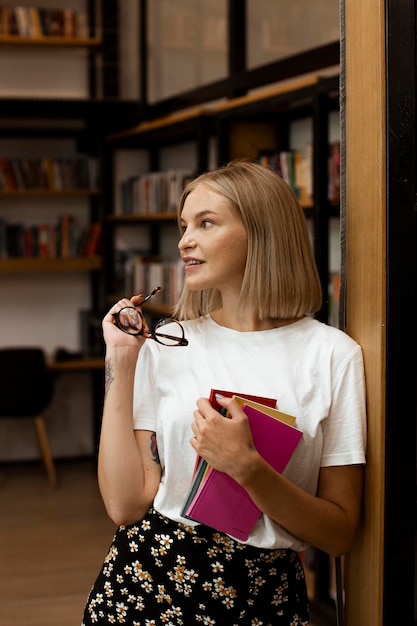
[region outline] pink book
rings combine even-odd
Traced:
[[[228,475],[218,471],[209,466],[203,475],[203,479],[191,502],[182,513],[186,517],[215,528],[232,536],[241,541],[247,540],[261,512],[244,489]],[[243,404],[242,408],[248,417],[256,449],[267,462],[277,471],[281,473],[285,468],[302,436],[302,432],[293,426],[279,419],[279,411],[276,411],[277,417],[273,417],[252,406]]]
[[[247,400],[272,408],[276,407],[277,399],[266,397],[247,394],[238,394],[230,391],[215,389],[211,389],[209,400],[213,408],[225,415],[226,415],[225,409],[218,404],[217,400],[217,396],[230,397],[237,397],[242,401]],[[193,478],[202,462],[202,460],[207,468],[207,463],[204,461],[197,455],[193,474]]]

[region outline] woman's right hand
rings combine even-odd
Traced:
[[[115,323],[115,319],[113,315],[125,307],[134,307],[140,310],[140,304],[144,298],[143,294],[137,294],[130,299],[126,298],[123,298],[113,305],[103,319],[102,324],[104,341],[105,341],[107,348],[112,347],[127,347],[135,349],[139,351],[146,339],[141,335],[131,335],[120,330]],[[144,329],[146,332],[147,328],[146,321],[144,320]]]

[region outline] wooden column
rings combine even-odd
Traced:
[[[346,171],[347,293],[346,297],[347,317],[347,332],[363,346],[367,385],[368,443],[363,518],[355,547],[347,558],[345,574],[346,598],[346,626],[382,625],[384,518],[385,383],[386,287],[386,170],[385,33],[384,0],[345,0],[346,74]]]

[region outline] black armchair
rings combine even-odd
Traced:
[[[49,405],[52,398],[54,386],[53,373],[48,369],[44,352],[41,348],[15,347],[17,348],[0,348],[0,418],[10,417],[15,418],[30,418],[34,419],[37,438],[43,462],[51,485],[55,486],[57,482],[57,477],[48,439],[43,412]]]

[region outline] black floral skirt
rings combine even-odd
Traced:
[[[224,534],[202,525],[193,527],[173,522],[151,509],[144,519],[135,524],[118,528],[99,575],[89,595],[82,625],[125,624],[131,626],[194,626],[200,624],[204,626],[308,626],[308,604],[303,566],[296,552],[289,550],[264,550],[240,543]]]

